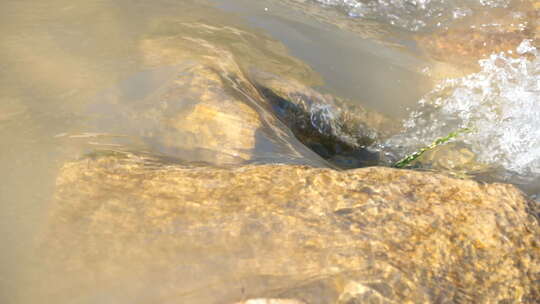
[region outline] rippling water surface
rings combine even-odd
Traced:
[[[136,151],[190,161],[219,162],[235,165],[252,161],[290,162],[329,167],[328,162],[302,145],[285,126],[265,107],[263,97],[257,93],[258,81],[276,78],[276,83],[296,83],[321,93],[311,109],[325,115],[311,115],[316,128],[322,117],[329,121],[341,119],[339,104],[325,105],[330,95],[338,96],[348,105],[361,105],[386,115],[395,122],[407,117],[402,131],[372,146],[396,158],[410,152],[456,128],[467,126],[476,130],[462,139],[463,146],[474,154],[477,163],[501,169],[489,177],[514,182],[534,194],[540,171],[540,66],[533,40],[523,42],[513,54],[494,54],[483,59],[474,74],[440,81],[454,66],[431,60],[413,36],[418,32],[428,33],[458,24],[469,17],[511,16],[504,21],[516,28],[530,27],[530,13],[521,9],[524,2],[507,0],[487,1],[396,1],[318,0],[248,1],[158,0],[154,1],[4,0],[0,6],[0,144],[0,231],[3,249],[0,255],[0,303],[36,303],[32,296],[39,278],[31,278],[33,247],[32,242],[41,229],[54,189],[56,172],[64,162],[101,149]],[[264,120],[252,149],[236,153],[234,146],[223,145],[223,151],[215,151],[189,134],[174,134],[160,122],[174,123],[179,118],[170,114],[185,111],[165,98],[166,94],[177,94],[186,100],[186,107],[207,96],[225,102],[235,96],[243,96]],[[192,74],[198,64],[206,65],[227,84],[227,88],[211,90],[204,94],[192,89],[207,86]],[[335,136],[354,137],[350,130]],[[499,26],[488,22],[488,29]],[[200,146],[186,148],[187,143]]]
[[[398,0],[314,0],[324,5],[336,7],[342,10],[351,17],[374,19],[389,23],[397,27],[412,31],[419,31],[428,30],[436,28],[447,27],[460,20],[475,14],[481,14],[487,11],[514,7],[523,1],[505,0],[409,0],[404,1]]]
[[[540,177],[540,114],[538,106],[540,99],[540,63],[538,59],[538,50],[532,46],[530,40],[525,40],[516,48],[517,58],[513,58],[508,54],[493,54],[488,58],[480,61],[481,71],[462,78],[448,79],[440,84],[420,101],[419,106],[404,123],[406,130],[402,133],[391,138],[384,144],[395,150],[401,148],[401,155],[413,152],[421,147],[428,145],[436,139],[459,129],[468,128],[473,130],[459,139],[473,151],[477,162],[490,166],[498,167],[508,172],[500,179],[520,184],[534,193],[539,191]],[[529,59],[529,54],[535,59]]]

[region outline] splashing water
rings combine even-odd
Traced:
[[[509,171],[525,176],[540,177],[540,52],[532,46],[530,40],[524,40],[517,49],[518,59],[503,53],[493,54],[487,59],[480,61],[481,71],[466,77],[446,80],[425,96],[419,103],[419,107],[404,124],[405,131],[391,138],[382,144],[383,150],[398,150],[397,154],[405,155],[431,142],[435,138],[443,136],[460,128],[470,127],[475,131],[463,136],[462,140],[476,155],[478,161],[496,167],[500,166]]]
[[[464,18],[472,15],[475,11],[493,8],[506,8],[519,1],[507,0],[405,0],[314,0],[324,5],[336,7],[346,12],[349,16],[363,18],[378,20],[383,22],[387,22],[395,26],[412,31],[416,31],[448,26],[452,21]]]

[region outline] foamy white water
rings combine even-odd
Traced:
[[[419,107],[404,124],[406,131],[393,137],[382,145],[388,149],[397,149],[399,154],[404,155],[430,143],[435,139],[458,129],[467,127],[473,128],[473,132],[459,138],[476,154],[478,161],[497,167],[500,166],[509,171],[526,176],[540,176],[540,52],[531,45],[531,41],[525,39],[516,50],[520,56],[516,58],[504,53],[491,55],[488,59],[480,61],[481,71],[462,78],[445,80],[419,102]]]

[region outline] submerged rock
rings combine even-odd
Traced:
[[[246,301],[235,303],[238,304],[305,304],[305,303],[292,299],[251,299]]]
[[[273,113],[289,128],[302,143],[330,162],[342,168],[355,168],[379,164],[378,155],[367,150],[368,145],[398,132],[398,123],[374,111],[369,110],[352,102],[348,102],[329,94],[322,94],[300,83],[291,80],[287,81],[270,74],[260,73],[251,73],[250,77],[267,103],[271,105]]]
[[[428,57],[436,61],[430,74],[435,78],[458,77],[480,70],[478,61],[486,58],[493,54],[504,52],[510,54],[526,39],[533,39],[534,44],[538,45],[538,25],[539,12],[534,1],[523,1],[511,8],[502,8],[484,12],[464,19],[461,24],[448,28],[440,29],[434,32],[414,35],[418,46]]]
[[[255,165],[232,168],[196,167],[179,164],[166,164],[128,154],[89,158],[65,164],[58,177],[55,198],[41,243],[42,274],[33,276],[43,284],[43,295],[56,303],[66,302],[91,303],[98,301],[154,303],[233,303],[248,299],[266,298],[293,299],[304,303],[537,303],[540,299],[540,259],[538,213],[515,187],[503,184],[485,184],[428,173],[374,167],[343,172],[292,165]]]
[[[515,49],[524,39],[530,38],[529,34],[521,31],[503,32],[498,32],[492,33],[467,28],[463,29],[455,29],[438,32],[434,35],[418,36],[418,41],[431,57],[438,60],[445,61],[464,66],[469,66],[473,65],[480,59],[486,58],[489,54],[504,52]]]
[[[93,133],[92,142],[107,148],[112,144],[120,150],[143,150],[189,161],[201,161],[217,165],[278,162],[283,163],[308,164],[314,166],[330,166],[323,158],[341,167],[360,167],[377,163],[377,159],[364,148],[379,138],[387,136],[397,129],[394,122],[375,112],[369,111],[358,105],[353,106],[330,95],[323,95],[298,81],[283,79],[271,73],[253,72],[247,77],[241,70],[224,70],[205,64],[185,63],[179,66],[139,74],[136,80],[127,81],[127,88],[139,85],[157,88],[139,96],[132,96],[121,89],[112,90],[101,96],[98,104],[94,104],[88,111],[91,118],[85,134],[70,136],[80,138]]]
[[[99,103],[93,105],[88,111],[91,118],[85,131],[101,136],[91,139],[102,148],[107,149],[112,145],[118,150],[131,151],[144,151],[193,162],[203,162],[219,165],[243,164],[254,162],[272,162],[306,164],[314,166],[329,166],[326,162],[299,142],[291,131],[264,107],[264,103],[253,86],[242,78],[235,78],[223,71],[208,65],[193,63],[185,63],[165,71],[157,70],[151,73],[139,75],[137,81],[127,82],[129,90],[135,85],[152,87],[150,92],[134,96],[124,92],[122,88],[108,92],[101,97]]]
[[[86,114],[89,118],[83,136],[94,133],[92,149],[97,144],[108,150],[112,144],[117,150],[132,151],[144,151],[184,160],[221,165],[279,162],[320,166],[359,167],[377,163],[377,158],[364,148],[380,137],[388,135],[393,123],[381,115],[358,106],[351,106],[335,97],[318,93],[309,86],[319,82],[318,75],[302,62],[288,55],[283,47],[267,37],[232,27],[225,28],[194,22],[165,22],[156,26],[155,33],[141,41],[140,46],[144,61],[152,69],[138,74],[98,97],[99,101],[91,105]],[[216,38],[221,36],[240,41],[237,45]],[[168,35],[170,29],[186,35]]]
[[[461,175],[459,174],[466,175],[476,172],[480,172],[492,169],[487,164],[479,162],[476,155],[467,146],[462,143],[454,143],[456,142],[443,145],[427,152],[418,159],[418,162],[422,165],[429,167],[438,171],[444,171],[452,174]]]

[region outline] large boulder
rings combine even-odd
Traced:
[[[226,168],[205,167],[167,163],[140,155],[114,154],[100,155],[65,164],[59,173],[55,197],[40,248],[40,272],[34,277],[43,284],[42,292],[35,295],[57,303],[133,302],[142,303],[233,303],[250,299],[288,299],[303,303],[538,303],[540,299],[540,259],[538,215],[531,203],[514,186],[503,184],[481,184],[474,181],[454,179],[436,174],[376,167],[344,171],[289,165],[255,165]]]

